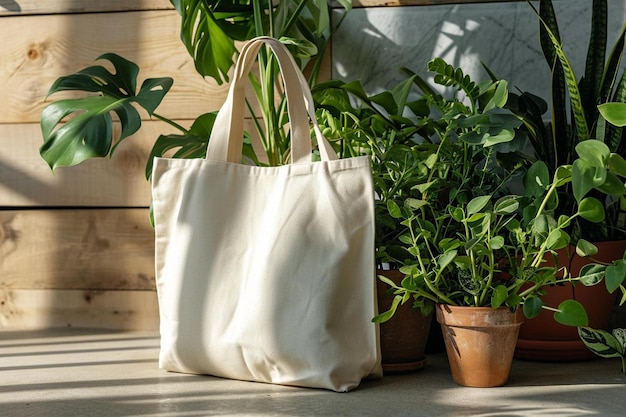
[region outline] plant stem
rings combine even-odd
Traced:
[[[174,127],[182,132],[186,134],[190,132],[189,131],[177,123],[167,118],[156,113],[152,113],[152,116],[159,120],[164,122]]]

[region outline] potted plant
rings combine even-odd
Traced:
[[[358,82],[344,83],[335,81],[318,85],[313,90],[319,109],[319,119],[323,126],[325,135],[335,143],[339,154],[350,156],[365,154],[370,156],[376,192],[376,245],[380,276],[398,286],[403,276],[397,269],[402,264],[405,254],[405,244],[402,240],[404,227],[396,214],[403,202],[421,198],[424,184],[430,182],[435,171],[429,167],[438,152],[446,153],[440,157],[450,163],[447,168],[440,164],[444,189],[457,185],[466,193],[475,193],[473,187],[491,190],[499,184],[486,169],[479,174],[473,170],[476,164],[501,156],[498,146],[510,143],[514,138],[514,129],[522,122],[509,111],[502,108],[506,93],[506,81],[486,82],[479,86],[467,78],[460,69],[454,68],[441,59],[435,59],[427,66],[435,75],[436,83],[451,87],[456,93],[454,99],[446,99],[425,81],[408,70],[409,77],[393,89],[369,97]],[[383,366],[388,370],[406,369],[422,362],[415,355],[423,355],[427,330],[420,315],[412,312],[409,304],[394,305],[394,317],[381,325],[381,342],[383,354]],[[472,153],[464,163],[460,160],[466,151],[462,146],[441,148],[439,143],[461,135],[468,142],[472,142]],[[379,290],[379,307],[381,311],[392,308],[393,297],[385,297],[387,288],[382,281]],[[416,338],[422,333],[421,348],[402,348],[402,341]],[[419,94],[417,98],[410,100],[410,89],[418,86]],[[391,355],[398,350],[413,353],[405,357]],[[470,97],[471,105],[463,104],[461,94]],[[430,319],[429,312],[423,316]]]
[[[468,141],[478,141],[472,164],[466,164],[458,174],[447,179],[447,184],[463,183],[466,190],[478,185],[488,190],[495,184],[490,175],[480,178],[472,176],[473,163],[499,156],[497,145],[514,140],[514,129],[522,122],[501,105],[506,89],[506,81],[486,82],[479,86],[467,78],[460,69],[454,68],[441,59],[435,59],[427,65],[436,78],[436,83],[450,87],[455,95],[454,99],[446,99],[424,80],[407,69],[408,78],[391,90],[368,96],[358,81],[347,83],[333,81],[317,85],[313,90],[318,108],[318,119],[324,128],[325,135],[336,144],[337,152],[343,156],[370,155],[376,195],[376,251],[379,275],[399,285],[403,276],[398,269],[406,252],[401,238],[404,228],[394,213],[405,200],[421,198],[421,188],[433,172],[427,167],[438,147],[441,138],[462,135]],[[388,371],[415,368],[422,366],[428,328],[423,317],[412,310],[409,304],[398,307],[393,318],[381,325],[381,343],[384,369]],[[393,298],[387,294],[389,288],[381,281],[379,285],[379,307],[380,311],[390,309]],[[470,97],[472,105],[462,104],[462,94]],[[450,153],[451,158],[461,155],[462,148]],[[479,102],[490,102],[485,106],[478,106]],[[433,314],[425,314],[427,321]]]
[[[173,84],[173,80],[168,77],[145,80],[138,90],[137,85],[139,66],[114,53],[106,53],[97,58],[113,65],[114,72],[103,65],[95,65],[56,80],[49,90],[48,96],[63,91],[76,91],[88,93],[83,97],[54,101],[42,110],[41,125],[44,141],[40,149],[41,157],[53,168],[75,165],[87,159],[111,155],[118,145],[141,127],[141,116],[137,108],[142,108],[150,117],[160,120],[179,130],[179,134],[161,135],[156,139],[146,165],[146,177],[150,177],[153,157],[167,155],[177,158],[203,158],[215,117],[215,112],[202,114],[187,128],[156,112],[159,105]],[[194,61],[195,67],[200,75],[212,78],[219,84],[228,81],[228,72],[233,65],[237,50],[237,42],[263,35],[279,38],[290,47],[295,58],[304,66],[308,66],[311,83],[315,83],[321,63],[323,52],[331,34],[328,4],[326,0],[313,0],[302,2],[292,0],[270,3],[240,1],[170,0],[181,17],[181,39]],[[275,60],[262,51],[259,60],[260,70],[258,76],[251,75],[250,82],[260,105],[258,112],[252,104],[247,102],[261,145],[254,149],[249,139],[244,145],[244,156],[255,164],[280,165],[289,157],[289,143],[285,100],[276,92],[279,85],[277,81],[278,69]],[[114,135],[113,122],[115,118],[121,124],[120,135]],[[340,1],[346,9],[352,7],[350,2]]]
[[[611,153],[598,141],[586,141],[577,148],[582,157],[571,165],[560,166],[551,178],[546,164],[540,161],[533,164],[524,176],[524,195],[511,194],[507,189],[508,180],[520,165],[515,165],[501,176],[491,157],[496,145],[508,142],[514,135],[503,129],[493,137],[489,132],[504,115],[499,110],[506,105],[506,85],[493,85],[479,101],[475,97],[481,91],[459,71],[444,67],[436,80],[461,88],[483,116],[464,114],[457,103],[447,106],[442,118],[445,128],[423,159],[424,182],[414,187],[421,193],[420,198],[408,197],[401,204],[389,203],[389,211],[403,227],[398,239],[405,245],[401,270],[406,275],[400,285],[381,277],[393,289],[396,296],[390,309],[374,319],[383,322],[393,316],[395,308],[408,302],[426,314],[436,308],[438,321],[442,324],[453,377],[459,384],[473,386],[496,386],[506,383],[523,311],[527,318],[536,316],[542,308],[553,311],[557,322],[573,326],[586,326],[587,316],[581,304],[574,300],[563,301],[557,306],[545,305],[541,299],[546,285],[577,281],[593,286],[604,277],[606,270],[600,264],[584,270],[581,276],[573,276],[555,263],[549,264],[546,259],[570,244],[569,226],[579,217],[597,223],[604,218],[603,203],[588,194],[592,189],[607,190],[608,184],[598,181],[594,174],[604,172],[604,178],[625,174],[621,167],[623,157]],[[559,203],[558,190],[572,183],[577,210],[569,216],[553,214]],[[581,239],[576,249],[583,254],[592,253],[596,247]],[[471,324],[464,327],[457,317],[469,309]],[[483,346],[477,342],[489,330],[498,330]],[[469,358],[479,369],[466,370],[462,361]],[[624,183],[609,192],[618,195],[626,194]],[[581,164],[592,164],[595,171],[579,170]],[[463,342],[458,338],[470,334],[471,341]],[[497,346],[498,353],[487,351],[488,346]],[[500,332],[505,329],[511,332],[506,336]],[[504,339],[510,342],[508,347],[503,346]],[[500,371],[492,376],[488,370]],[[508,127],[512,130],[516,125],[511,123]],[[498,357],[502,362],[492,363]],[[431,69],[438,67],[435,61]]]
[[[549,120],[546,124],[542,118],[549,108],[544,101],[529,93],[513,96],[511,108],[524,119],[524,130],[531,144],[533,154],[530,159],[544,161],[552,175],[559,165],[572,164],[576,157],[576,145],[591,138],[603,141],[612,152],[623,156],[626,151],[626,140],[620,127],[606,126],[596,105],[610,101],[624,102],[626,87],[624,75],[619,74],[624,45],[625,27],[621,31],[613,48],[607,56],[607,0],[594,0],[592,4],[591,31],[584,76],[578,80],[564,51],[554,10],[551,0],[540,0],[538,11],[532,6],[539,19],[540,44],[552,76]],[[623,210],[624,198],[597,190],[592,194],[605,203],[606,216],[600,223],[593,223],[581,218],[577,219],[567,228],[574,242],[582,238],[592,242],[600,250],[584,258],[575,252],[575,244],[559,251],[558,262],[576,275],[585,264],[591,261],[609,263],[621,257],[626,247],[626,224]],[[522,327],[516,353],[518,358],[545,360],[567,360],[586,359],[594,357],[580,340],[575,329],[553,323],[545,312],[535,319],[526,321]],[[573,297],[582,302],[588,310],[591,326],[599,328],[607,328],[615,299],[613,294],[600,286],[590,288],[574,285],[548,286],[546,298],[557,304],[560,300]],[[567,215],[575,211],[576,204],[571,184],[560,189],[557,213]],[[577,169],[592,169],[579,159]]]

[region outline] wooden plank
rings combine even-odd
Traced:
[[[151,290],[155,288],[154,275],[154,231],[150,224],[148,209],[126,209],[10,210],[0,211],[0,289],[70,289],[93,290]]]
[[[48,89],[58,77],[72,73],[92,64],[96,57],[107,52],[114,52],[140,65],[139,84],[146,78],[172,76],[175,80],[174,86],[157,112],[171,119],[195,119],[199,114],[218,109],[221,105],[227,93],[227,85],[219,86],[211,80],[205,80],[196,73],[192,60],[179,39],[179,17],[174,10],[136,12],[60,15],[17,16],[3,19],[0,25],[0,39],[12,39],[0,49],[0,123],[38,123]],[[56,97],[65,97],[61,93]]]
[[[125,140],[117,149],[112,158],[99,158],[86,161],[76,166],[57,169],[54,174],[40,156],[38,150],[42,142],[41,132],[38,124],[0,124],[0,207],[31,207],[36,206],[61,207],[148,207],[151,199],[149,182],[145,179],[145,167],[152,146],[160,134],[181,133],[169,125],[159,121],[143,121],[140,131]],[[183,127],[189,127],[192,122],[188,120],[177,120]],[[245,126],[248,130],[253,128],[252,123],[246,120]],[[120,129],[116,123],[113,128]]]
[[[39,155],[39,148],[42,143],[41,131],[38,124],[8,124],[0,125],[0,206],[117,206],[147,207],[150,203],[150,191],[149,184],[145,177],[145,165],[152,146],[159,134],[172,133],[175,129],[159,121],[145,121],[138,133],[126,139],[118,148],[112,158],[90,160],[74,167],[57,169],[54,174]],[[188,125],[189,121],[179,121],[184,125]]]
[[[110,0],[106,1],[80,0],[49,0],[45,1],[37,0],[5,0],[0,2],[0,16],[7,15],[43,14],[64,13],[104,12],[134,10],[174,9],[169,0]]]
[[[56,327],[72,327],[95,328],[127,330],[159,330],[159,317],[157,296],[155,291],[82,291],[78,290],[4,289],[0,288],[0,329],[36,329]]]

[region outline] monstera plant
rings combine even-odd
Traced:
[[[48,96],[64,91],[72,90],[86,93],[84,97],[59,100],[51,103],[42,111],[41,122],[44,143],[40,149],[41,155],[51,168],[75,165],[87,159],[111,155],[121,142],[138,131],[142,122],[141,111],[176,128],[180,133],[159,136],[155,141],[146,169],[146,175],[150,177],[152,156],[161,156],[168,152],[174,157],[185,158],[203,157],[215,118],[215,113],[200,114],[190,127],[184,127],[156,111],[159,105],[175,81],[169,77],[146,79],[138,89],[139,66],[114,53],[103,53],[96,60],[107,61],[113,66],[114,72],[101,65],[94,65],[56,80],[49,90]],[[238,53],[237,43],[262,35],[278,38],[290,48],[295,58],[303,67],[307,66],[311,84],[315,83],[320,67],[322,55],[332,31],[329,14],[329,3],[325,0],[286,0],[278,2],[241,0],[171,0],[181,18],[181,41],[193,59],[197,73],[221,84],[228,81],[228,74]],[[278,93],[277,66],[272,56],[262,51],[259,60],[260,68],[259,75],[250,77],[252,88],[260,104],[260,114],[255,114],[252,106],[248,104],[265,152],[260,155],[255,153],[249,143],[244,148],[245,156],[257,164],[281,165],[290,156],[285,97]],[[118,136],[113,129],[114,120],[120,121],[121,129]],[[340,4],[348,10],[351,6],[351,1],[341,0]]]

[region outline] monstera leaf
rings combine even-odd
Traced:
[[[173,84],[172,78],[146,79],[137,93],[136,88],[139,69],[137,65],[113,53],[100,55],[99,59],[108,60],[115,69],[113,73],[103,66],[91,66],[71,75],[59,78],[50,88],[47,96],[62,91],[73,90],[94,93],[85,97],[60,100],[50,104],[42,111],[41,126],[44,142],[40,150],[41,156],[53,170],[60,166],[72,166],[92,157],[103,157],[111,153],[120,142],[137,131],[141,125],[141,117],[135,105],[141,106],[151,116]],[[121,125],[121,132],[114,147],[113,121],[112,112],[116,115]]]
[[[219,85],[228,80],[228,71],[233,65],[237,50],[235,42],[249,40],[256,36],[267,35],[278,39],[285,37],[297,40],[308,46],[298,50],[306,56],[295,56],[305,62],[323,49],[330,35],[330,18],[327,0],[282,0],[277,2],[241,0],[170,0],[181,17],[181,26],[180,37],[188,52],[193,58],[196,70],[199,74],[213,78]],[[338,3],[348,11],[352,3],[348,0],[339,0]]]

